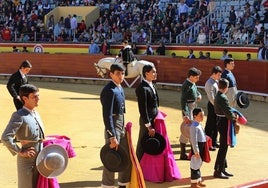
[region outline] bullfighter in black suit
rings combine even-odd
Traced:
[[[154,125],[154,120],[158,113],[159,100],[157,92],[152,82],[152,81],[156,79],[156,72],[155,68],[151,65],[145,65],[143,68],[143,76],[144,78],[141,83],[136,89],[136,93],[140,115],[140,120],[139,118],[140,126],[139,136],[138,140],[136,152],[138,160],[140,161],[144,153],[143,149],[141,145],[142,140],[143,136],[149,133],[150,136],[154,136],[155,132]]]
[[[27,60],[23,61],[19,68],[19,70],[13,74],[11,76],[8,81],[7,86],[7,88],[10,94],[13,98],[13,101],[15,106],[17,110],[21,109],[23,106],[22,102],[19,95],[19,90],[22,85],[28,84],[27,74],[29,73],[32,67],[31,63]]]

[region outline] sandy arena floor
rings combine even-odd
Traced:
[[[78,84],[43,82],[31,82],[40,88],[40,95],[41,99],[37,109],[41,115],[44,122],[46,135],[56,134],[69,136],[72,140],[72,144],[78,156],[70,160],[67,169],[58,179],[62,188],[89,188],[100,187],[101,182],[102,166],[99,156],[100,149],[104,143],[103,132],[103,125],[101,113],[101,107],[99,99],[99,94],[103,86],[101,85]],[[234,148],[229,148],[227,157],[229,166],[228,171],[232,172],[235,176],[227,180],[216,179],[212,177],[213,169],[217,151],[211,153],[212,162],[208,163],[204,163],[201,169],[202,175],[208,188],[225,188],[230,187],[260,179],[268,178],[268,131],[268,112],[267,103],[251,101],[250,107],[246,110],[238,109],[248,118],[248,124],[242,127],[238,136],[238,145]],[[146,182],[148,188],[175,188],[189,187],[189,178],[190,174],[189,165],[189,161],[183,161],[179,160],[179,126],[181,122],[181,114],[179,102],[180,94],[178,91],[159,90],[160,100],[160,110],[164,111],[168,115],[166,119],[168,134],[175,156],[177,163],[183,177],[181,180],[158,184]],[[0,144],[0,188],[17,188],[16,160],[2,144]],[[2,133],[7,124],[12,112],[15,110],[12,100],[6,88],[6,80],[0,80],[0,89],[1,93],[0,106],[0,133]],[[138,127],[139,129],[138,120],[139,116],[134,89],[125,89],[127,101],[126,104],[127,111],[125,120],[133,122],[133,142],[136,146]],[[200,105],[206,110],[207,99],[203,93],[203,99]]]

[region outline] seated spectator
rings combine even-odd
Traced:
[[[40,38],[39,39],[40,42],[47,42],[48,40],[45,36],[45,35],[46,34],[42,33]]]
[[[186,34],[184,38],[183,37],[181,43],[186,44],[192,44],[194,41],[192,37],[189,33],[186,33]]]
[[[253,44],[260,44],[261,39],[260,39],[259,35],[255,34],[255,38],[253,42]]]
[[[260,21],[260,16],[258,12],[259,10],[256,8],[254,8],[252,16],[255,21],[258,20]]]
[[[4,28],[1,33],[1,36],[4,41],[11,41],[11,31],[8,26],[9,25],[5,25]]]
[[[239,29],[234,29],[232,36],[235,42],[236,44],[237,42],[236,41],[241,38],[241,33]]]
[[[120,33],[119,29],[115,29],[115,31],[112,35],[112,38],[114,42],[119,43],[123,40],[123,36],[121,32]]]
[[[145,43],[146,42],[147,34],[144,30],[145,29],[141,29],[139,33],[138,43]]]
[[[68,36],[64,29],[61,29],[61,31],[57,38],[58,43],[59,42],[68,41]]]
[[[91,37],[89,33],[89,31],[88,33],[85,29],[78,37],[78,41],[83,42],[88,42],[89,41]]]
[[[219,45],[225,44],[225,38],[222,37],[221,33],[218,33],[217,38],[216,44]]]
[[[213,44],[217,42],[218,38],[218,33],[219,33],[217,29],[215,30],[210,29],[210,33],[209,31],[210,35],[209,33],[210,39],[210,43]]]
[[[247,33],[245,28],[243,28],[241,32],[240,38],[241,44],[248,44],[248,39],[249,41],[248,36],[248,31]]]
[[[220,22],[219,24],[217,20],[213,20],[210,27],[213,31],[217,30],[215,31],[221,32],[222,30],[222,26]]]
[[[207,8],[208,12],[211,13],[215,10],[216,6],[215,0],[210,0],[212,1],[209,1]]]
[[[265,36],[265,35],[267,32],[263,26],[262,26],[259,34],[260,40],[264,40]]]
[[[267,8],[263,14],[263,20],[262,18],[261,23],[264,23],[262,24],[267,23],[268,23],[268,10]],[[267,4],[268,4],[268,0],[267,0]]]
[[[16,40],[19,42],[29,42],[29,38],[30,39],[28,35],[23,33],[22,33],[18,36],[20,37]]]
[[[253,44],[257,35],[259,34],[257,34],[257,30],[258,29],[254,28],[252,34],[251,32],[249,38],[250,44]]]
[[[203,30],[204,29],[200,29],[200,31],[198,35],[196,43],[197,42],[199,44],[206,44],[206,35]]]
[[[255,26],[254,26],[257,30],[257,34],[260,34],[261,30],[261,29],[263,26],[264,25],[260,23],[260,20],[256,20],[255,22]]]
[[[45,14],[49,13],[49,12],[51,9],[51,7],[49,3],[47,2],[49,1],[45,1],[44,6],[43,4],[43,9]]]
[[[179,4],[178,2],[178,6],[177,10],[179,19],[181,19],[182,16],[185,15],[183,16],[188,16],[189,8],[187,4],[186,4],[184,0],[180,0]]]
[[[81,23],[78,24],[78,28],[77,29],[79,34],[86,30],[86,28],[87,28],[84,20],[81,20]]]
[[[208,5],[206,0],[200,0],[199,5],[199,12],[203,18],[204,17],[207,15],[207,5]]]
[[[244,21],[243,26],[247,31],[252,32],[254,27],[254,21],[252,17],[251,18],[250,13],[245,13],[244,17]]]
[[[229,17],[229,22],[231,25],[235,25],[237,21],[238,17],[238,14],[236,10],[235,9],[234,5],[232,5],[230,6]]]

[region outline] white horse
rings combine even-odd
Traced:
[[[97,74],[102,77],[102,78],[107,77],[107,70],[110,70],[110,66],[114,63],[122,63],[122,60],[117,58],[110,57],[106,57],[99,60],[97,64],[95,62],[95,67],[97,71]],[[128,74],[125,78],[134,78],[140,75],[142,75],[142,70],[144,65],[145,65],[149,64],[153,66],[155,65],[151,62],[143,60],[138,60],[140,61],[134,61],[130,63],[129,63],[127,68]]]

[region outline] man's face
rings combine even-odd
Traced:
[[[199,75],[197,76],[190,76],[189,79],[191,82],[195,83],[199,81],[200,76]]]
[[[227,70],[233,70],[235,66],[235,65],[234,61],[231,62],[226,65]]]
[[[34,93],[30,93],[28,97],[24,96],[23,98],[24,104],[24,106],[31,110],[38,106],[39,98],[40,100],[39,93],[40,92],[36,92]]]
[[[222,73],[221,72],[217,72],[219,73],[214,74],[214,78],[215,80],[219,80],[221,77]]]
[[[115,70],[114,73],[110,72],[110,75],[112,79],[115,83],[119,85],[120,84],[123,82],[125,75],[124,71]]]
[[[200,112],[195,116],[195,120],[199,122],[202,122],[204,118],[204,112],[202,111]]]
[[[151,81],[158,79],[157,78],[157,73],[155,68],[152,69],[152,70],[146,73],[146,80]]]
[[[25,68],[21,68],[22,73],[24,74],[28,74],[30,72],[31,68],[27,67]]]

